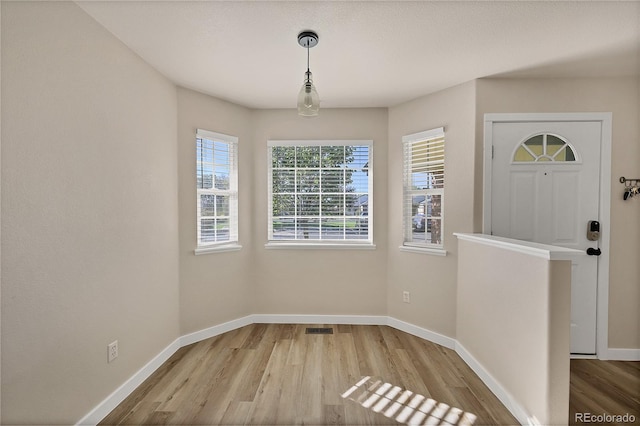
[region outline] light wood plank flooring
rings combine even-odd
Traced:
[[[590,413],[596,416],[604,414],[615,415],[623,415],[627,413],[634,416],[636,421],[631,424],[640,424],[640,362],[603,361],[597,360],[583,360],[573,359],[571,363],[570,409],[569,424],[584,424],[584,413]],[[582,417],[576,417],[576,413],[581,413]]]
[[[476,416],[475,425],[516,425],[517,421],[460,358],[453,351],[386,326],[254,324],[180,349],[135,391],[102,421],[100,425],[303,425],[344,425],[393,424],[397,422],[340,396],[364,376],[378,377],[392,384]],[[640,425],[640,362],[624,362],[589,360],[571,360],[571,377],[569,424],[585,424],[576,420],[576,413],[609,414],[633,414]],[[306,327],[333,327],[334,335],[305,335]]]
[[[516,420],[454,351],[386,326],[261,324],[253,324],[180,349],[147,380],[102,421],[102,425],[128,424],[143,425],[159,424],[176,425],[344,425],[397,424],[394,420],[340,396],[364,376],[378,377],[389,383],[411,391],[449,407],[473,414],[477,425],[517,425]],[[326,335],[305,334],[306,327],[333,327],[334,334]]]

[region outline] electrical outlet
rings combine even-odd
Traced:
[[[410,303],[410,292],[406,291],[403,291],[403,302],[406,303]]]
[[[108,345],[108,363],[110,363],[115,360],[118,356],[118,341],[116,340]]]

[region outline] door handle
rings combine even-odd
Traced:
[[[598,248],[588,248],[586,251],[587,254],[591,256],[600,256],[601,254],[601,250]]]

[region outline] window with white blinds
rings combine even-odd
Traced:
[[[269,222],[268,227],[268,238],[270,242],[365,244],[371,244],[373,239],[372,226],[373,178],[372,157],[373,141],[268,141]]]
[[[237,146],[238,138],[226,135],[198,129],[196,136],[197,225],[197,248],[204,248],[238,242],[238,211]]]
[[[404,234],[404,246],[413,246],[419,248],[426,248],[443,249],[444,190],[445,186],[445,138],[443,127],[402,137],[403,138],[404,166],[403,210]]]

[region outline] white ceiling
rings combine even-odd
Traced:
[[[488,76],[521,77],[607,76],[640,75],[640,1],[621,2],[497,1],[458,2],[312,1],[195,1],[78,1],[85,11],[161,73],[177,84],[252,108],[294,108],[306,67],[306,51],[297,44],[297,33],[308,28],[319,33],[319,44],[310,50],[311,68],[323,107],[387,107],[471,80]]]

